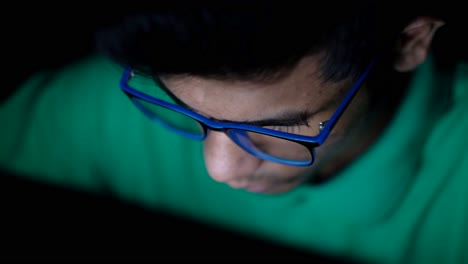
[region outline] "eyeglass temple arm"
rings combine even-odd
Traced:
[[[321,123],[320,126],[324,136],[323,141],[326,138],[335,125],[336,123],[343,113],[348,106],[351,101],[357,93],[357,92],[369,74],[369,73],[374,66],[377,60],[377,58],[376,57],[369,65],[364,72],[355,83],[343,101],[335,112],[330,119]]]

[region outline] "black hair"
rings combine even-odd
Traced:
[[[322,4],[282,1],[196,1],[168,4],[157,3],[157,6],[134,8],[101,28],[95,36],[98,49],[122,65],[130,65],[138,72],[145,75],[162,74],[185,74],[215,78],[230,79],[263,80],[278,77],[292,69],[304,56],[322,53],[322,76],[324,80],[339,81],[349,77],[356,78],[366,67],[370,61],[377,53],[391,50],[390,44],[397,35],[406,17],[399,13],[396,20],[388,21],[384,14],[373,1],[344,1],[334,2],[330,0]],[[396,25],[392,29],[389,25]]]

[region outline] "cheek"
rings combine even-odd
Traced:
[[[300,183],[306,180],[312,176],[315,166],[313,165],[306,167],[302,167],[288,166],[269,162],[265,162],[261,168],[260,167],[260,172],[266,172],[258,174],[269,175],[268,178],[273,182],[283,183],[286,184],[290,183],[292,184],[296,183]]]
[[[336,129],[331,133],[323,145],[317,148],[316,147],[315,160],[312,166],[316,167],[320,167],[323,163],[328,162],[333,162],[333,158],[340,153],[343,149],[344,140],[345,136],[344,130]],[[335,127],[338,128],[340,127]]]
[[[272,166],[268,169],[275,172],[270,174],[264,174],[269,175],[268,180],[266,180],[271,188],[266,192],[270,194],[275,194],[284,193],[292,190],[312,178],[314,174],[314,166],[306,167],[297,167],[285,166],[281,167],[277,166]]]

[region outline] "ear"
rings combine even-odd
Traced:
[[[397,43],[396,50],[396,59],[394,63],[394,67],[397,71],[406,72],[413,70],[419,65],[424,62],[427,56],[435,34],[438,29],[446,23],[441,20],[430,17],[418,17],[405,27]]]

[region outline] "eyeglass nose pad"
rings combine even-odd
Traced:
[[[253,145],[251,140],[250,140],[249,136],[246,131],[240,130],[231,129],[227,131],[226,132],[231,139],[232,139],[238,144],[245,147],[250,148],[254,148],[254,145]]]

